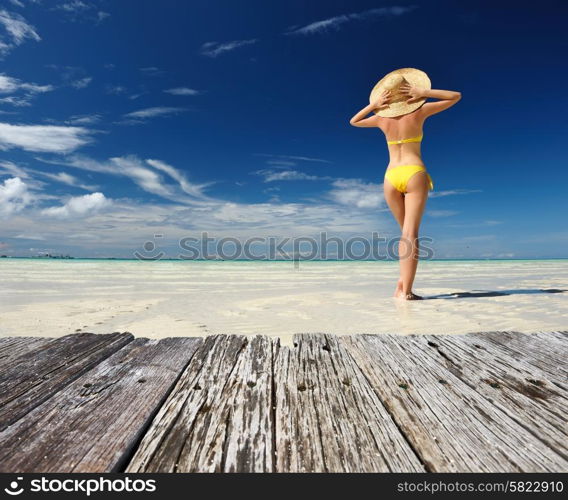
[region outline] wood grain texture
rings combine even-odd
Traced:
[[[349,355],[333,335],[295,335],[293,349],[274,344],[276,448],[276,471],[281,472],[351,472],[424,471],[424,467],[398,428],[373,389]]]
[[[37,407],[0,434],[0,472],[112,472],[120,469],[183,370],[202,341],[196,337],[159,340],[136,339],[64,388],[44,403]]]
[[[552,382],[568,390],[568,370],[562,360],[566,361],[568,339],[565,333],[557,332],[546,332],[531,334],[526,334],[518,332],[503,332],[482,332],[469,334],[468,337],[480,339],[492,344],[497,348],[502,349],[505,354],[515,359],[521,360],[525,363],[533,366],[546,373]]]
[[[465,335],[459,336],[417,336],[410,339],[419,349],[431,351],[447,369],[518,423],[522,427],[549,446],[566,459],[568,459],[567,419],[568,415],[568,392],[551,382],[547,374],[536,367],[525,362],[522,358],[516,359],[507,354],[500,346],[479,337]],[[568,362],[565,357],[557,362],[565,367]]]
[[[79,333],[55,339],[18,357],[0,371],[0,431],[16,421],[31,410],[52,396],[59,390],[102,361],[132,340],[133,335],[125,333],[116,333],[105,335],[97,335],[89,333]]]
[[[466,335],[438,336],[296,334],[293,347],[281,346],[278,340],[263,336],[216,335],[204,338],[135,339],[129,334],[98,335],[82,333],[56,339],[0,338],[0,472],[347,472],[422,471],[454,472],[567,471],[568,463],[566,414],[568,409],[567,367],[568,335],[564,332],[525,334],[510,332],[486,332]]]
[[[126,470],[130,472],[268,472],[273,471],[272,374],[271,341],[266,337],[218,336],[206,338],[153,422]]]
[[[377,392],[402,431],[419,455],[429,471],[444,472],[526,472],[565,471],[568,467],[568,462],[561,456],[458,377],[440,361],[440,357],[411,337],[385,335],[377,336],[364,335],[340,337],[340,341],[357,362]]]
[[[34,337],[5,337],[0,339],[0,371],[7,370],[9,366],[13,365],[14,361],[21,356],[39,348],[41,346],[53,340],[52,338]]]

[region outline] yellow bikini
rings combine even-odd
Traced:
[[[426,173],[429,183],[429,189],[433,191],[433,182],[425,167],[421,165],[400,165],[386,170],[385,177],[399,192],[404,193],[406,192],[407,185],[410,179],[417,173],[422,171]],[[388,145],[411,143],[421,142],[423,137],[422,135],[416,137],[394,141],[387,141]]]
[[[423,137],[423,135],[422,135],[412,138],[399,140],[393,141],[387,141],[388,146],[389,145],[399,144],[410,143],[421,142]]]

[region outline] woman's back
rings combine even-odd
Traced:
[[[387,168],[406,164],[423,165],[420,146],[423,133],[422,131],[424,120],[424,116],[418,110],[409,114],[393,118],[382,118],[379,123],[379,128],[383,131],[388,147],[390,160]]]

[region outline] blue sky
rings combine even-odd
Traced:
[[[431,118],[426,124],[422,154],[436,185],[422,225],[422,235],[432,238],[436,258],[492,257],[497,258],[568,257],[568,231],[565,224],[567,169],[564,157],[567,99],[563,83],[567,76],[566,2],[540,2],[538,7],[507,2],[234,1],[182,2],[170,0],[1,0],[0,11],[0,254],[31,255],[44,251],[85,256],[130,256],[155,234],[164,234],[159,243],[173,257],[178,239],[205,231],[215,237],[309,236],[326,230],[330,235],[396,236],[398,230],[382,198],[382,180],[388,157],[381,131],[350,127],[349,118],[367,103],[371,87],[386,73],[398,67],[416,67],[427,71],[434,87],[462,91],[463,99],[453,109]]]

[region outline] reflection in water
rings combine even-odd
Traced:
[[[396,310],[396,316],[398,323],[396,330],[388,333],[395,334],[414,334],[420,327],[421,322],[423,322],[423,317],[421,320],[421,315],[417,314],[416,305],[422,301],[402,300],[395,299],[393,300]]]

